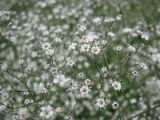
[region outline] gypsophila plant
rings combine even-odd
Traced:
[[[1,0],[0,3],[0,120],[160,120],[160,21],[160,0],[135,0],[131,1],[125,0]]]

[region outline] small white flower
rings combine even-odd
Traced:
[[[154,62],[160,62],[160,53],[156,53],[152,55],[151,58]]]
[[[106,45],[107,44],[107,40],[102,40],[101,43],[102,45]]]
[[[5,111],[6,107],[5,105],[0,105],[0,112],[1,112]]]
[[[119,103],[115,101],[112,103],[112,108],[115,109],[117,109],[119,107]]]
[[[140,68],[144,69],[142,70],[147,70],[148,68],[146,64],[144,63],[140,63]]]
[[[55,49],[49,49],[45,51],[45,54],[48,55],[53,55],[55,51],[53,50]]]
[[[96,33],[92,32],[91,32],[89,33],[85,36],[85,38],[83,42],[88,43],[90,43],[94,41],[94,40],[99,38],[98,34],[97,36]]]
[[[71,43],[71,45],[69,45],[69,50],[75,50],[77,45],[76,43]]]
[[[82,97],[85,97],[89,95],[90,89],[89,90],[88,86],[85,85],[80,88],[80,93]]]
[[[84,65],[84,67],[88,68],[90,65],[88,62],[85,62]]]
[[[23,102],[27,105],[31,102],[29,101],[31,100],[27,99]]]
[[[28,116],[28,112],[27,108],[19,108],[18,111],[18,119],[23,120],[25,120]]]
[[[135,47],[134,47],[130,45],[129,45],[127,49],[128,49],[129,52],[135,52],[136,51]]]
[[[62,42],[61,38],[58,37],[53,40],[57,43],[61,43]]]
[[[83,32],[84,31],[87,29],[85,25],[80,25],[79,27],[79,31]]]
[[[116,20],[119,21],[122,19],[122,15],[118,14],[120,15],[116,16]]]
[[[42,43],[42,48],[43,50],[47,50],[50,49],[51,46],[50,43],[46,42],[47,43]]]
[[[90,79],[86,79],[85,82],[86,85],[91,85],[91,80]]]
[[[105,23],[111,23],[115,21],[115,19],[111,17],[106,17],[104,20]]]
[[[58,106],[55,110],[55,112],[60,113],[62,113],[63,112],[63,108],[59,107]]]
[[[133,32],[131,33],[132,37],[137,37],[139,35],[135,32]]]
[[[37,52],[33,51],[31,54],[31,55],[33,58],[37,57],[38,53],[37,55]]]
[[[117,91],[121,90],[121,83],[116,81],[115,80],[112,84],[112,86],[114,90],[119,90]]]
[[[149,36],[148,33],[142,33],[141,36],[141,38],[147,41],[149,40]]]
[[[80,48],[80,52],[85,53],[85,52],[89,52],[90,50],[90,45],[86,44],[83,44]]]
[[[122,49],[122,46],[117,46],[116,49],[119,53]]]
[[[130,100],[131,105],[132,104],[134,104],[138,101],[134,98]]]
[[[59,86],[64,87],[69,80],[69,79],[64,76],[63,74],[58,74],[60,75],[56,75],[54,80],[53,81],[54,84],[58,84]]]
[[[44,64],[43,68],[45,69],[45,70],[49,68],[49,64]]]
[[[98,108],[103,108],[105,105],[105,100],[101,98],[99,98],[96,100],[96,104]]]
[[[66,62],[68,63],[66,65],[69,67],[73,67],[75,64],[74,60],[70,58],[67,58]]]
[[[73,116],[65,116],[65,120],[73,120],[72,117]]]
[[[138,76],[138,71],[133,71],[132,74],[135,78],[136,77]]]
[[[108,36],[114,38],[115,38],[116,35],[112,32],[108,32]]]
[[[131,33],[132,31],[132,29],[130,28],[125,28],[121,31],[124,33]]]
[[[97,17],[93,19],[93,23],[97,24],[101,24],[102,20],[100,17]]]
[[[54,116],[54,112],[51,106],[49,104],[48,106],[44,106],[40,108],[41,111],[39,115],[40,115],[40,117],[47,119],[49,119],[53,117]]]
[[[107,68],[106,67],[102,67],[101,70],[103,73],[107,72]]]
[[[95,55],[98,55],[99,54],[101,50],[99,46],[93,46],[91,49],[91,53]]]
[[[83,16],[80,20],[81,22],[85,22],[87,19],[84,17]]]

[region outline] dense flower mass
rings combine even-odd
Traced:
[[[160,0],[135,0],[131,1],[125,0],[0,0],[0,91],[0,120],[160,120],[160,29]]]

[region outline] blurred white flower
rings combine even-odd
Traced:
[[[121,88],[121,83],[116,81],[115,80],[112,84],[113,89],[116,90],[120,91],[122,87]]]
[[[102,20],[100,17],[97,17],[93,19],[93,23],[97,24],[101,24]]]
[[[91,47],[91,53],[95,55],[98,55],[99,54],[101,50],[99,46],[95,46]]]
[[[134,47],[130,45],[128,47],[128,51],[131,52],[135,52],[136,51],[135,47]]]
[[[115,109],[117,109],[119,107],[119,103],[115,101],[112,103],[112,108]]]
[[[80,95],[83,97],[85,97],[89,95],[90,89],[89,90],[88,86],[85,85],[81,87],[80,90]]]
[[[96,101],[96,106],[99,108],[103,108],[105,105],[105,100],[101,98],[98,98]]]
[[[47,119],[52,119],[50,118],[54,117],[54,113],[53,108],[49,105],[45,106],[44,106],[40,108],[40,114],[39,112],[40,117]]]
[[[59,75],[56,75],[53,81],[54,84],[57,84],[62,87],[65,87],[66,83],[69,82],[70,79],[65,77],[65,75],[61,74],[57,74]]]

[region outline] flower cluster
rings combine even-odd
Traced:
[[[9,120],[75,120],[79,119],[86,120],[103,120],[110,119],[114,120],[125,119],[135,119],[139,120],[144,119],[150,120],[154,119],[159,120],[160,116],[159,110],[160,106],[159,102],[160,96],[160,38],[160,24],[157,16],[159,16],[159,0],[154,0],[152,5],[149,4],[150,10],[144,15],[148,1],[142,0],[142,2],[138,0],[131,1],[125,0],[118,1],[102,0],[44,0],[21,0],[12,0],[12,3],[7,0],[0,0],[0,6],[5,10],[0,10],[0,119]]]

